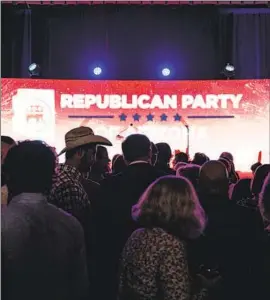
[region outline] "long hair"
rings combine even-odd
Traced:
[[[138,221],[140,225],[151,228],[155,227],[159,227],[179,237],[186,239],[190,239],[197,238],[203,231],[205,227],[205,214],[199,202],[196,192],[189,181],[183,177],[165,176],[158,179],[150,185],[141,197],[137,205],[133,207],[133,218]]]

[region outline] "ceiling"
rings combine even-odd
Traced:
[[[14,5],[26,4],[33,5],[87,5],[110,4],[132,4],[147,5],[151,4],[170,5],[178,5],[176,4],[185,5],[187,4],[192,5],[199,5],[203,4],[214,5],[246,5],[244,6],[251,5],[265,5],[269,4],[269,1],[165,1],[161,0],[157,1],[139,1],[133,0],[135,1],[1,1],[1,3],[11,3]]]

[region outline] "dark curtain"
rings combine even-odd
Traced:
[[[254,10],[237,11],[232,12],[234,25],[233,32],[233,62],[236,68],[236,73],[238,77],[244,79],[253,78],[257,79],[262,78],[270,78],[270,9],[260,10]]]
[[[66,78],[87,79],[92,77],[92,69],[99,64],[103,70],[105,79],[158,79],[159,70],[168,65],[172,71],[172,77],[176,79],[210,79],[219,75],[219,68],[217,64],[218,54],[217,28],[218,20],[215,13],[216,9],[193,9],[180,7],[173,9],[169,7],[151,6],[119,6],[99,6],[86,9],[60,10],[52,12],[47,25],[48,49],[43,56],[47,61],[43,66],[43,70],[47,77],[58,78]]]
[[[21,66],[23,59],[23,42],[24,20],[24,9],[19,9],[15,10],[10,6],[4,6],[3,4],[1,23],[1,71],[2,77],[21,77]]]
[[[23,28],[22,26],[23,31],[22,42],[21,71],[21,76],[23,77],[27,77],[28,75],[28,68],[32,61],[32,22],[31,11],[30,9],[26,9],[22,12],[23,18]]]
[[[57,7],[35,6],[31,7],[31,33],[28,37],[28,45],[31,38],[32,61],[39,63],[42,68],[44,77],[49,78],[78,79],[93,79],[92,70],[97,65],[102,67],[103,73],[100,79],[159,79],[160,70],[166,66],[171,67],[173,79],[221,79],[221,70],[227,62],[233,62],[239,72],[237,77],[244,78],[250,77],[257,78],[269,77],[269,58],[270,52],[264,48],[268,36],[253,29],[253,34],[243,33],[246,29],[244,25],[239,25],[239,16],[231,12],[221,12],[218,6],[209,7],[201,6],[196,7],[184,6],[175,6],[100,5],[96,6],[81,6]],[[24,18],[13,11],[19,8],[13,8],[12,18],[17,20],[12,35],[4,45],[4,52],[8,59],[9,64],[2,64],[2,75],[8,77],[21,77],[26,76],[18,66],[27,61],[26,54],[22,50],[27,38],[23,33]],[[265,14],[263,18],[258,15],[256,28],[266,27],[265,34],[269,27],[269,15]],[[16,41],[15,53],[10,58],[10,41]],[[5,25],[4,32],[11,25],[10,18]],[[246,61],[248,56],[249,68]]]

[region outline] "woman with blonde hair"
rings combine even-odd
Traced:
[[[128,240],[123,250],[120,268],[119,300],[176,300],[199,299],[202,291],[196,292],[192,291],[187,261],[186,244],[188,240],[197,238],[203,232],[205,225],[205,217],[203,209],[200,205],[195,191],[189,181],[182,177],[166,176],[158,179],[150,185],[141,197],[137,205],[133,206],[132,216],[139,224],[141,228],[134,232]]]

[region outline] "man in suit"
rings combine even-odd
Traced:
[[[97,228],[96,234],[97,234],[97,271],[97,299],[115,299],[117,283],[117,274],[118,262],[125,243],[131,234],[136,228],[135,222],[133,222],[131,215],[132,206],[136,204],[140,196],[151,183],[164,174],[151,165],[151,142],[145,135],[135,134],[127,137],[122,144],[122,150],[124,158],[128,166],[122,173],[106,178],[101,183],[99,205],[95,213]],[[107,286],[106,290],[102,289],[102,286]]]
[[[63,300],[86,299],[88,295],[88,280],[83,231],[81,226],[75,218],[56,207],[48,203],[46,195],[51,188],[56,167],[56,158],[50,147],[38,141],[25,141],[9,150],[5,160],[4,167],[7,177],[7,185],[12,194],[12,198],[1,215],[2,233],[2,291],[3,299],[8,300],[24,299],[33,300]]]

